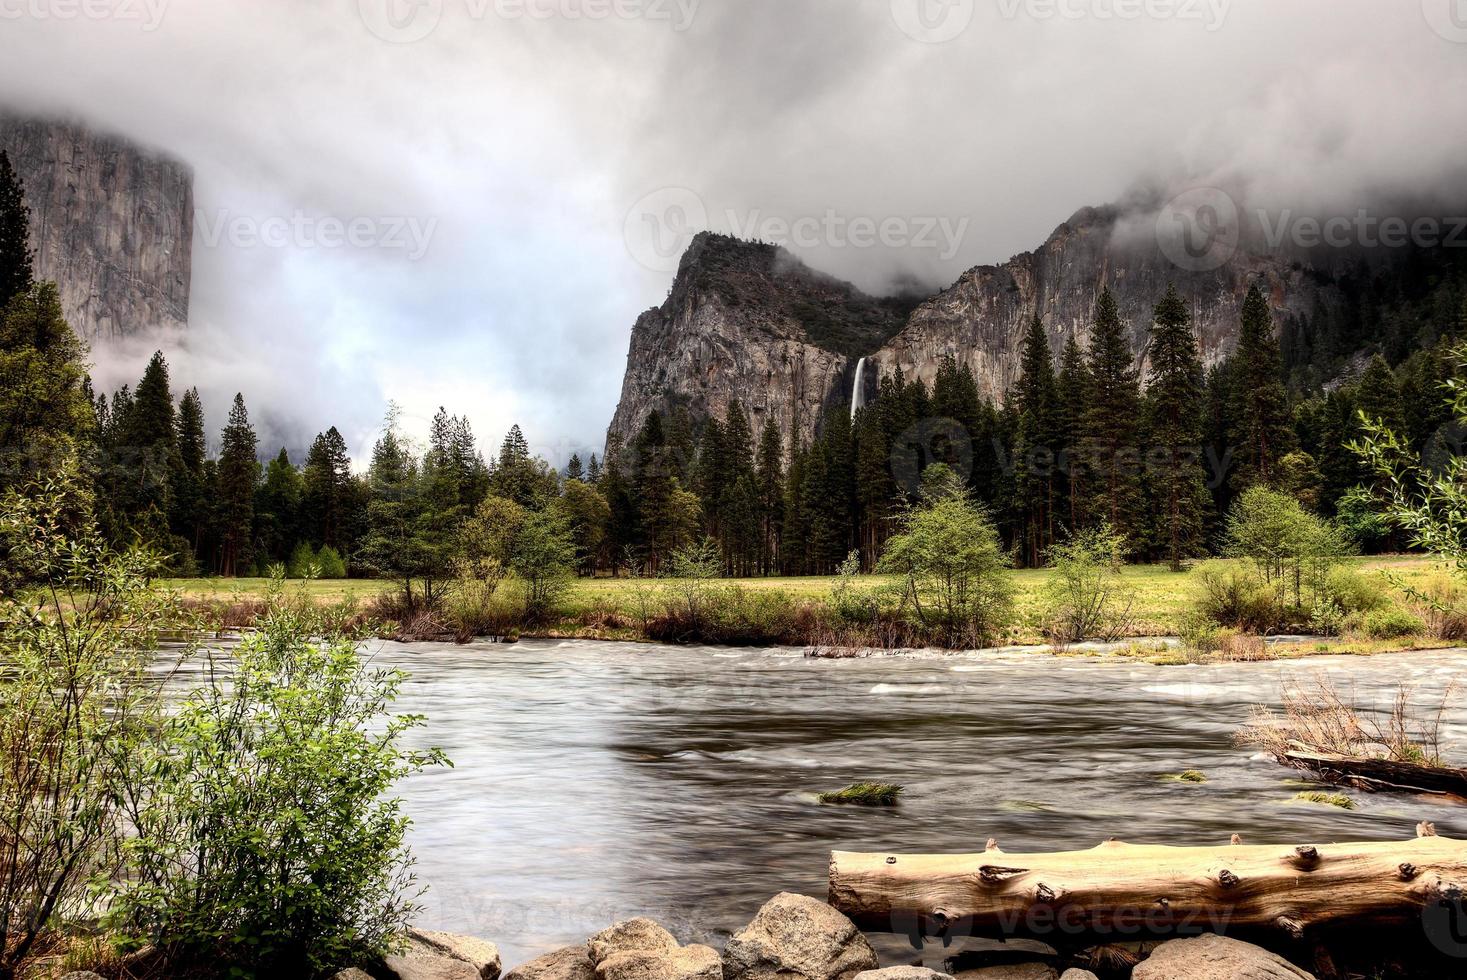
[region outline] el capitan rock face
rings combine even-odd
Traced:
[[[194,210],[192,169],[177,161],[75,123],[19,117],[0,111],[0,144],[24,182],[26,202],[31,211],[31,238],[38,279],[57,281],[63,309],[77,334],[89,340],[105,340],[135,334],[154,327],[179,328],[188,325]]]
[[[682,406],[695,416],[722,415],[735,398],[752,414],[755,430],[772,416],[784,435],[809,439],[825,406],[849,400],[858,358],[869,357],[865,391],[872,395],[876,377],[898,369],[931,385],[945,356],[970,366],[984,395],[1001,400],[1017,379],[1023,334],[1037,311],[1047,324],[1056,360],[1071,335],[1086,344],[1097,298],[1106,286],[1115,294],[1138,360],[1144,359],[1152,308],[1173,282],[1191,307],[1206,365],[1218,364],[1235,349],[1242,301],[1251,283],[1263,284],[1277,318],[1309,315],[1338,301],[1334,280],[1350,256],[1325,257],[1341,267],[1323,268],[1262,249],[1243,248],[1223,267],[1202,273],[1180,269],[1167,258],[1146,226],[1114,208],[1086,209],[1059,227],[1041,247],[1000,265],[974,267],[950,288],[917,304],[867,297],[851,286],[808,269],[782,249],[704,233],[690,246],[666,304],[642,315],[634,328],[622,395],[609,435],[629,443],[650,412]]]

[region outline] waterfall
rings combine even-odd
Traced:
[[[866,358],[862,357],[858,362],[851,401],[851,412],[853,421],[857,412],[866,406],[865,391],[863,382],[866,363]]]

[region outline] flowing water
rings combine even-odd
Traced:
[[[1358,811],[1293,802],[1300,776],[1231,743],[1254,704],[1276,702],[1282,680],[1328,673],[1367,704],[1386,706],[1401,681],[1417,683],[1419,703],[1435,704],[1467,655],[1466,651],[1195,667],[1157,667],[1108,659],[1077,660],[1034,654],[985,654],[834,661],[806,659],[793,650],[749,651],[582,642],[527,642],[512,646],[382,645],[373,658],[411,672],[400,707],[429,717],[419,741],[444,747],[456,768],[427,772],[404,783],[420,879],[431,886],[423,924],[493,938],[510,964],[583,938],[617,918],[648,913],[685,939],[718,942],[776,892],[787,889],[823,896],[829,850],[978,851],[994,836],[1006,850],[1088,848],[1114,835],[1135,843],[1224,844],[1235,831],[1253,843],[1409,838],[1418,819],[1434,819],[1443,834],[1467,835],[1467,809],[1403,795],[1356,795]],[[812,794],[867,779],[901,783],[907,794],[891,811],[820,806]],[[1467,757],[1467,711],[1447,715],[1447,756]],[[1210,779],[1196,786],[1161,778],[1193,767]]]

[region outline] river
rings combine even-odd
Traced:
[[[763,900],[784,889],[823,896],[829,850],[978,851],[994,836],[1006,850],[1086,848],[1114,835],[1136,843],[1221,844],[1238,832],[1250,843],[1407,838],[1421,818],[1435,820],[1443,834],[1467,836],[1467,810],[1403,795],[1355,795],[1358,811],[1295,802],[1300,777],[1231,742],[1253,705],[1276,702],[1282,681],[1328,673],[1365,703],[1385,706],[1403,679],[1419,685],[1417,700],[1429,705],[1460,671],[1465,651],[1191,667],[1160,667],[1108,658],[1073,659],[1034,654],[981,654],[832,661],[805,659],[798,651],[663,647],[617,643],[535,641],[511,645],[372,645],[373,660],[410,672],[399,708],[429,717],[416,740],[444,748],[456,766],[412,777],[404,784],[420,880],[429,886],[422,924],[493,939],[509,964],[584,938],[619,917],[650,914],[685,939],[717,942],[746,922]],[[906,787],[901,806],[888,810],[820,806],[813,794],[869,778]],[[1447,756],[1463,759],[1467,716],[1460,706],[1447,717]],[[1210,780],[1197,786],[1161,777],[1200,768]]]

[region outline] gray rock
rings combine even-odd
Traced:
[[[371,975],[358,968],[353,967],[340,971],[332,976],[331,980],[374,980]],[[62,980],[67,980],[67,978],[62,978]]]
[[[505,974],[504,980],[594,980],[595,968],[590,959],[586,944],[561,949],[519,965]]]
[[[1096,974],[1086,970],[1076,969],[1069,969],[1060,976],[1060,980],[1099,980]]]
[[[1316,980],[1312,975],[1267,950],[1222,936],[1208,935],[1194,939],[1176,940],[1161,945],[1133,971],[1133,980],[1302,980]]]
[[[724,980],[853,980],[857,974],[878,970],[879,964],[875,953],[867,940],[849,919],[823,902],[806,896],[783,893],[766,903],[747,927],[729,940],[724,953]]]
[[[677,940],[665,928],[648,918],[640,917],[615,924],[591,937],[587,945],[591,963],[596,967],[612,954],[631,951],[650,952],[665,952],[675,950],[679,947]]]
[[[1023,963],[980,968],[961,972],[956,975],[956,980],[1058,980],[1059,974],[1053,967],[1043,963]]]
[[[898,966],[868,971],[857,974],[855,980],[955,980],[950,975],[923,967],[915,966]]]
[[[192,170],[178,161],[74,122],[17,116],[0,110],[0,144],[24,182],[37,280],[56,280],[64,314],[79,336],[87,340],[120,338],[155,328],[180,329],[188,324],[191,282],[191,254],[195,220]]]
[[[413,929],[408,932],[406,951],[384,959],[384,969],[397,980],[498,980],[500,972],[500,959],[497,947],[483,940],[445,933]]]

